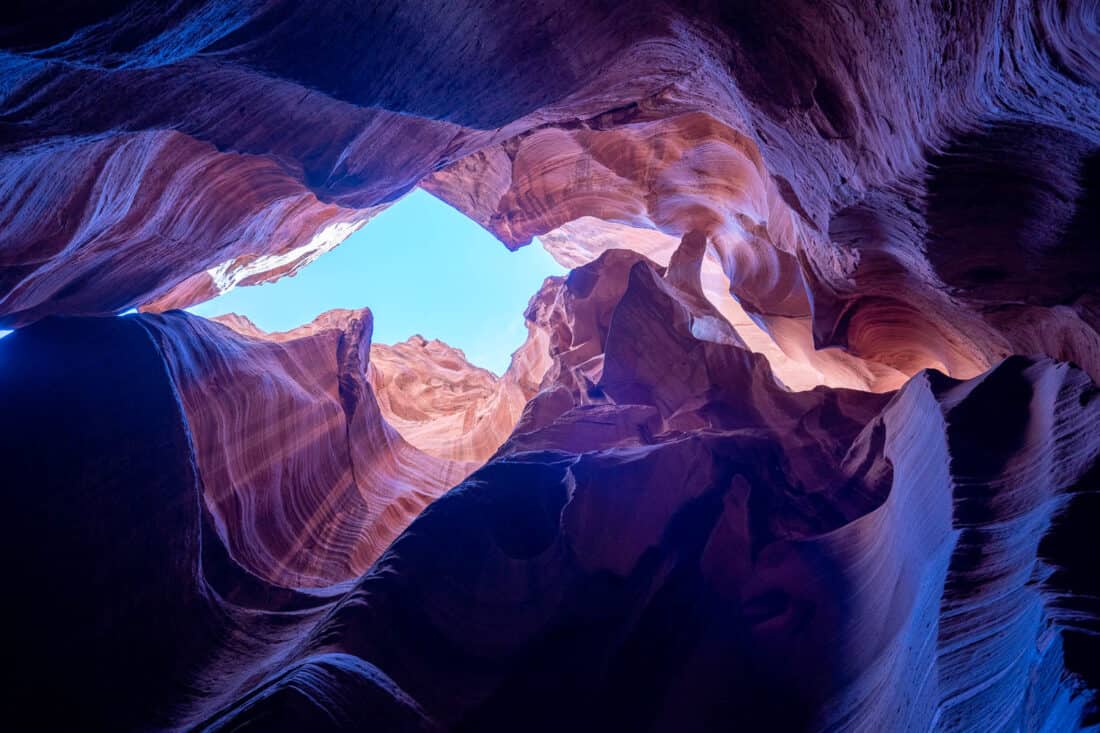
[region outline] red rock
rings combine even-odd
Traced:
[[[15,8],[0,30],[0,325],[20,328],[0,342],[0,437],[4,446],[14,698],[40,729],[385,730],[552,730],[1063,731],[1095,726],[1098,665],[1095,483],[1100,475],[1097,205],[1100,121],[1100,40],[1094,3],[811,3],[518,3],[231,4],[196,1],[151,11],[127,2]],[[443,198],[516,248],[538,236],[571,274],[548,280],[527,307],[529,338],[499,379],[438,341],[371,346],[369,311],[335,311],[287,334],[264,334],[240,317],[216,323],[168,310],[293,272],[417,185]],[[73,318],[117,313],[135,305],[148,312],[131,318]]]
[[[191,435],[204,501],[235,561],[276,585],[298,588],[327,586],[358,577],[430,501],[462,479],[478,465],[469,461],[440,459],[414,448],[386,422],[365,372],[369,367],[372,315],[366,311],[330,311],[306,326],[287,333],[265,334],[240,317],[226,318],[231,328],[177,312],[143,320],[155,335],[179,393]]]
[[[547,8],[553,22],[529,41],[520,32],[543,24],[517,8],[454,7],[422,14],[412,5],[379,6],[344,19],[337,11],[254,5],[234,13],[190,3],[153,22],[119,9],[95,16],[95,31],[70,38],[82,21],[19,16],[6,30],[7,125],[3,145],[7,210],[5,214],[3,324],[20,325],[50,313],[108,313],[143,303],[155,310],[194,303],[234,283],[277,278],[292,271],[418,183],[443,197],[515,246],[577,219],[595,217],[680,235],[704,230],[741,306],[778,341],[782,358],[810,364],[791,381],[892,389],[921,368],[936,367],[962,377],[974,376],[1007,355],[1036,349],[1081,363],[1096,377],[1096,308],[1082,288],[1095,281],[1098,265],[1083,241],[1093,229],[1099,69],[1088,3],[1040,3],[1026,11],[963,5],[926,10],[900,5],[882,11],[857,1],[833,7],[787,0],[778,6],[690,9],[668,5],[607,10],[573,2]],[[1003,257],[1015,274],[982,261],[967,225],[999,219]],[[1060,273],[1018,318],[1006,319],[1034,271]],[[997,217],[996,206],[1039,212],[1054,200],[1057,215]],[[1037,339],[1034,323],[1049,323],[1058,336]],[[967,198],[988,182],[1005,192]],[[828,345],[847,349],[846,358],[815,351]],[[327,51],[304,64],[303,47]],[[454,43],[465,32],[479,43]]]

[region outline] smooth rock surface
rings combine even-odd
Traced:
[[[93,693],[131,684],[130,659],[110,654],[160,632],[163,614],[193,595],[205,610],[180,616],[175,633],[190,649],[148,647],[141,674],[149,691],[140,706],[99,703],[82,719],[109,727],[351,730],[374,718],[397,730],[599,729],[702,730],[739,726],[756,730],[1064,730],[1084,723],[1097,679],[1091,666],[1094,576],[1074,561],[1096,551],[1091,493],[1100,463],[1097,386],[1069,365],[1016,357],[967,382],[924,371],[893,395],[827,388],[791,393],[775,381],[764,358],[748,351],[700,292],[698,250],[688,239],[664,270],[631,252],[616,249],[544,288],[528,312],[548,329],[552,366],[512,435],[494,458],[423,512],[355,583],[297,592],[333,564],[344,568],[349,547],[338,531],[318,534],[303,526],[292,572],[258,562],[271,544],[237,517],[237,536],[211,494],[206,443],[212,418],[194,413],[195,399],[181,368],[202,376],[200,353],[223,359],[235,348],[282,357],[343,342],[365,347],[366,313],[352,313],[301,338],[260,342],[181,314],[63,323],[76,333],[105,333],[96,340],[57,347],[59,326],[51,319],[0,343],[6,423],[26,422],[35,407],[42,426],[82,393],[165,413],[168,422],[152,423],[129,410],[67,424],[75,447],[107,425],[145,425],[142,440],[119,433],[119,448],[73,453],[69,466],[113,466],[93,491],[69,491],[63,514],[95,527],[126,526],[134,542],[171,542],[168,554],[145,554],[140,566],[118,562],[116,542],[80,541],[63,521],[41,519],[32,529],[42,547],[78,549],[85,561],[110,572],[83,591],[102,615],[95,646],[79,646],[85,625],[60,624],[51,616],[23,619],[29,637],[47,635],[98,671]],[[162,496],[193,510],[140,523],[126,518],[141,507],[101,499],[155,487],[151,462],[188,467]],[[62,357],[79,348],[88,366],[114,354],[155,380],[85,366],[66,392],[64,368],[35,372],[25,367],[44,348]],[[368,406],[362,359],[338,349],[343,405],[353,393]],[[35,476],[52,457],[33,431],[24,433],[17,475]],[[56,490],[15,493],[19,528],[48,505]],[[137,442],[172,446],[164,457],[103,462]],[[282,507],[307,506],[320,496],[315,483],[283,486]],[[148,582],[149,572],[177,594],[167,601],[119,592]],[[348,518],[316,527],[347,527],[358,503],[340,503]],[[55,550],[25,566],[48,572],[47,557],[70,557]],[[238,491],[236,504],[271,498]],[[281,393],[254,395],[261,408]],[[231,392],[219,414],[233,415]]]
[[[358,577],[430,501],[462,479],[478,465],[469,461],[440,459],[416,449],[386,422],[368,378],[372,318],[369,311],[330,311],[306,326],[288,333],[243,335],[221,324],[179,312],[142,318],[162,350],[187,417],[206,504],[234,560],[271,582],[290,587],[323,587]]]
[[[0,342],[0,437],[10,600],[10,722],[47,730],[866,731],[1052,733],[1100,726],[1099,598],[1100,366],[1100,8],[1096,0],[879,0],[608,3],[590,0],[329,3],[114,0],[6,7],[0,26],[0,328],[18,328]],[[333,311],[287,334],[264,334],[240,317],[211,322],[176,310],[235,287],[291,275],[418,185],[450,203],[516,249],[538,236],[571,274],[547,280],[527,306],[528,339],[500,378],[473,368],[449,345],[421,340],[372,347],[370,311]]]
[[[0,162],[6,207],[0,211],[0,325],[21,325],[51,313],[101,314],[143,304],[155,310],[195,303],[235,283],[277,278],[312,259],[416,184],[438,194],[514,246],[587,216],[674,235],[704,231],[741,307],[774,338],[785,357],[810,363],[822,384],[892,389],[923,367],[971,378],[1011,353],[1040,353],[1076,362],[1100,378],[1095,294],[1096,164],[1100,133],[1100,40],[1096,2],[952,3],[927,6],[905,2],[649,3],[615,6],[554,0],[531,8],[476,0],[437,8],[406,2],[317,9],[284,2],[252,2],[232,7],[198,0],[177,3],[157,19],[124,1],[55,16],[18,9],[3,30]],[[1031,289],[1027,273],[1049,271],[1048,283]],[[842,347],[847,357],[809,356],[822,347]]]

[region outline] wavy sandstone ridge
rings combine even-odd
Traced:
[[[442,10],[395,2],[349,11],[259,1],[232,10],[199,0],[178,3],[156,20],[123,2],[52,18],[17,12],[2,33],[4,210],[2,214],[3,324],[21,325],[51,313],[107,313],[143,303],[154,311],[196,302],[236,283],[273,279],[294,270],[417,184],[437,193],[515,246],[587,216],[673,235],[703,230],[741,308],[774,338],[784,358],[810,364],[793,382],[891,389],[923,367],[971,377],[1012,353],[1045,353],[1100,374],[1094,282],[1100,270],[1090,238],[1095,229],[1100,61],[1095,2],[1006,4],[816,3],[659,3],[608,8],[595,3],[551,2],[535,15],[516,5],[457,4]],[[847,356],[819,355],[822,347],[840,347]]]
[[[528,338],[514,354],[509,367],[501,377],[467,362],[463,352],[437,340],[428,341],[417,335],[396,345],[372,345],[368,376],[387,422],[413,445],[431,455],[450,460],[474,462],[479,465],[489,459],[509,436],[528,400],[536,394],[549,363],[545,331],[528,321]]]
[[[462,351],[437,340],[428,341],[417,335],[401,343],[390,345],[371,343],[365,373],[383,421],[416,449],[447,462],[470,463],[472,468],[485,462],[508,437],[528,400],[536,393],[549,364],[545,328],[528,320],[528,337],[515,353],[504,375],[500,377],[467,361]],[[337,309],[322,314],[309,324],[281,333],[269,333],[260,329],[246,317],[230,314],[211,319],[242,335],[261,340],[283,343],[315,336],[325,330],[345,330],[354,312]]]
[[[1096,550],[1091,494],[1100,464],[1098,387],[1074,366],[1016,357],[967,382],[924,371],[892,395],[821,387],[793,394],[775,381],[764,357],[749,352],[700,287],[701,251],[690,235],[665,269],[629,251],[613,250],[545,287],[528,312],[547,329],[552,364],[541,389],[496,457],[423,512],[356,583],[309,595],[273,584],[273,570],[254,559],[272,543],[219,503],[210,466],[233,455],[219,426],[243,425],[236,393],[197,395],[230,375],[235,350],[266,354],[243,411],[272,428],[255,433],[266,448],[291,418],[276,387],[306,351],[342,370],[328,402],[295,389],[308,404],[343,406],[348,436],[371,393],[362,372],[365,314],[350,312],[302,337],[259,341],[185,315],[41,323],[6,339],[0,393],[11,407],[0,419],[21,425],[17,467],[33,475],[53,453],[41,436],[63,411],[71,471],[99,465],[93,493],[61,474],[45,473],[59,516],[15,533],[33,549],[58,543],[102,568],[96,578],[75,581],[104,619],[94,625],[56,623],[51,615],[21,620],[24,632],[49,628],[53,635],[26,672],[31,688],[78,648],[75,671],[99,664],[80,690],[84,714],[109,725],[226,730],[354,729],[368,719],[393,730],[597,729],[708,730],[732,726],[787,730],[1065,730],[1084,723],[1098,681],[1091,663],[1095,578],[1080,562]],[[345,528],[363,526],[350,488],[337,509],[291,556],[300,571],[279,573],[285,583],[349,563]],[[63,528],[94,509],[99,526],[119,526],[148,548],[141,564],[113,561],[116,545]],[[155,639],[176,606],[194,609],[178,617],[172,638],[149,651],[138,679],[126,654],[108,662],[94,655]],[[136,443],[156,446],[155,454],[104,464],[101,445],[81,441],[93,432],[119,452]],[[286,487],[281,503],[290,508],[329,498],[318,481]],[[159,494],[103,503],[144,476],[171,476]],[[43,493],[16,492],[16,514],[33,517]],[[42,353],[61,348],[70,366],[31,367]],[[116,408],[107,415],[71,395],[87,392]],[[119,374],[96,356],[105,352],[136,365]],[[94,334],[90,340],[59,348],[64,331]],[[48,551],[29,563],[46,569],[65,560]],[[42,706],[46,719],[67,720],[65,708]],[[142,701],[116,710],[123,689]],[[51,597],[69,589],[50,585],[41,600],[51,609]],[[143,420],[150,408],[166,413],[159,424]],[[264,500],[239,490],[234,505]],[[145,425],[153,432],[137,442],[129,432]],[[135,511],[151,520],[127,525]]]
[[[368,379],[372,318],[369,311],[330,311],[306,326],[287,333],[265,334],[240,317],[226,319],[233,331],[223,325],[177,312],[142,320],[157,339],[180,396],[188,424],[205,501],[233,558],[251,571],[276,584],[298,588],[330,585],[360,576],[399,533],[432,500],[466,476],[478,464],[432,457],[409,444],[387,423]]]
[[[1100,327],[1100,7],[1095,0],[927,3],[885,0],[606,3],[584,0],[330,3],[177,1],[151,12],[149,4],[111,0],[52,8],[17,3],[0,27],[0,327],[18,329],[0,342],[0,426],[13,628],[9,691],[36,728],[66,730],[512,730],[1021,732],[1093,729],[1100,721],[1098,534]],[[171,310],[294,272],[418,185],[447,201],[516,249],[538,236],[571,274],[546,281],[527,308],[528,339],[498,379],[436,341],[372,346],[370,311],[333,311],[290,333],[264,334],[240,317],[217,323]]]

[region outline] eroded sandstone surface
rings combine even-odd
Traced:
[[[523,730],[1062,731],[1097,726],[1097,649],[1100,324],[1100,8],[1094,0],[1013,2],[745,2],[333,3],[181,1],[159,8],[124,1],[7,8],[0,29],[0,323],[18,330],[0,342],[0,434],[8,511],[14,698],[42,729],[169,730]],[[300,269],[417,185],[441,197],[516,249],[537,237],[571,274],[548,279],[527,307],[528,338],[503,376],[480,370],[442,342],[372,344],[370,310],[330,312],[288,333],[266,334],[240,316],[210,321],[174,309]]]

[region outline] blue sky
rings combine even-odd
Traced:
[[[344,242],[291,277],[263,285],[240,287],[188,310],[207,317],[235,312],[246,316],[266,331],[284,331],[309,322],[320,313],[335,308],[371,308],[375,316],[374,342],[395,343],[418,333],[429,339],[437,338],[463,350],[470,361],[500,374],[507,368],[511,354],[527,336],[522,314],[529,300],[547,276],[566,273],[537,242],[513,253],[476,223],[424,191],[417,189],[367,223]]]

